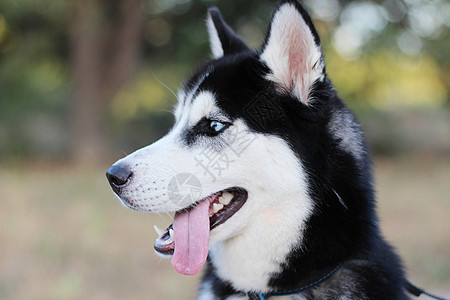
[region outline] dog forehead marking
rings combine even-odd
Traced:
[[[192,101],[196,95],[201,85],[206,78],[209,77],[209,71],[207,72],[205,72],[198,80],[195,84],[191,83],[192,86],[193,84],[193,88],[187,93],[185,99],[184,97],[184,102],[192,102]]]
[[[202,76],[200,78],[190,91],[185,88],[178,91],[177,98],[178,101],[174,108],[175,122],[176,126],[181,120],[183,116],[191,116],[191,110],[194,114],[197,117],[203,113],[205,117],[205,115],[214,108],[217,108],[214,95],[211,91],[203,91],[199,90],[200,87],[204,80],[209,76],[209,71]]]
[[[217,107],[215,97],[212,92],[208,91],[200,91],[197,95],[192,101],[190,109],[189,117],[190,123],[194,123],[198,122],[201,118],[205,117],[207,118],[211,118],[211,116],[219,113],[219,108]]]

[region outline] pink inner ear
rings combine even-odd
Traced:
[[[308,93],[306,84],[304,76],[307,76],[308,72],[312,71],[312,66],[309,66],[307,60],[307,54],[315,45],[314,43],[311,45],[308,35],[312,35],[302,27],[298,27],[297,30],[290,30],[290,36],[286,37],[291,41],[288,57],[289,74],[290,84],[291,89],[297,90],[296,93],[300,92],[299,96],[301,101],[306,103],[308,99]]]
[[[275,15],[271,27],[270,36],[266,47],[261,56],[272,70],[272,74],[268,78],[280,84],[282,88],[291,92],[304,103],[307,103],[312,84],[322,75],[322,68],[318,68],[317,63],[321,57],[321,52],[319,47],[315,44],[314,37],[305,21],[295,7],[291,4],[284,4]]]

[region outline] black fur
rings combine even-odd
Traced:
[[[370,161],[367,154],[362,163],[356,161],[353,155],[338,148],[338,141],[331,137],[327,128],[331,115],[331,111],[341,110],[347,112],[346,108],[335,92],[328,78],[323,84],[316,86],[314,98],[319,102],[312,106],[306,106],[291,96],[277,94],[272,83],[263,78],[267,68],[258,61],[256,55],[246,52],[229,57],[225,57],[212,62],[211,73],[203,82],[199,89],[214,91],[220,108],[224,110],[231,119],[243,118],[248,126],[256,132],[279,136],[288,142],[306,169],[310,189],[309,193],[315,203],[315,212],[308,221],[302,250],[294,249],[283,266],[283,272],[273,275],[270,284],[274,291],[294,289],[302,282],[312,278],[311,274],[318,270],[328,270],[339,264],[345,269],[351,270],[360,284],[358,291],[370,299],[402,299],[406,297],[403,290],[404,280],[400,260],[381,236],[377,222]],[[259,120],[251,117],[248,112],[252,104],[257,105],[259,100],[269,107],[265,110],[275,112],[267,115],[262,127]],[[229,283],[219,283],[219,278],[214,277],[218,291],[236,293],[229,288]],[[338,200],[332,189],[338,193],[346,204],[345,208]]]
[[[314,212],[307,222],[301,249],[293,249],[282,266],[282,271],[272,275],[269,284],[274,292],[294,289],[339,265],[340,269],[325,283],[303,294],[307,299],[334,299],[340,295],[346,295],[354,299],[407,299],[404,290],[405,280],[400,259],[382,237],[377,220],[370,159],[364,142],[364,153],[361,161],[339,146],[339,141],[329,131],[330,121],[334,112],[349,113],[326,75],[324,80],[315,84],[310,98],[314,99],[313,105],[305,105],[289,94],[280,94],[273,83],[263,77],[270,71],[259,59],[259,51],[251,51],[223,21],[217,9],[209,10],[222,42],[227,41],[224,57],[211,61],[200,69],[189,82],[195,82],[202,74],[209,73],[198,89],[213,91],[220,107],[231,119],[242,118],[251,129],[259,133],[278,136],[286,140],[305,168],[308,175],[309,193],[314,202]],[[243,293],[234,289],[230,283],[222,281],[215,273],[214,267],[209,261],[204,280],[211,281],[217,299],[224,299],[228,296]],[[287,0],[279,3],[276,9],[286,2],[294,4],[310,28],[316,43],[320,46],[320,40],[309,16],[296,0]],[[186,144],[195,143],[194,137],[186,138]],[[265,105],[263,115],[257,115],[261,105]],[[267,44],[267,37],[262,48]],[[351,289],[348,282],[353,283]],[[339,200],[339,195],[344,203]]]
[[[216,29],[225,55],[233,54],[248,50],[250,50],[244,41],[237,35],[234,32],[224,21],[219,10],[215,7],[213,7],[208,10],[209,15],[210,15]]]

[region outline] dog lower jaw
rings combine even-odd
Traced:
[[[191,209],[198,203],[205,201],[210,201],[209,217],[210,223],[210,230],[211,230],[224,223],[236,213],[245,203],[248,197],[248,193],[245,189],[238,187],[232,187],[213,194],[199,201],[187,208],[180,210],[179,212]],[[154,245],[154,249],[158,255],[165,257],[170,257],[174,254],[175,244],[173,224],[170,224],[167,229],[163,230],[155,226],[155,230],[158,235]]]

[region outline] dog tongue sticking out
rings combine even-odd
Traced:
[[[171,262],[176,271],[181,274],[188,275],[194,275],[198,273],[205,262],[208,254],[209,244],[209,235],[210,229],[209,214],[210,200],[206,200],[199,203],[191,209],[186,211],[176,213],[174,219],[173,225],[174,233],[175,247],[173,256]]]

